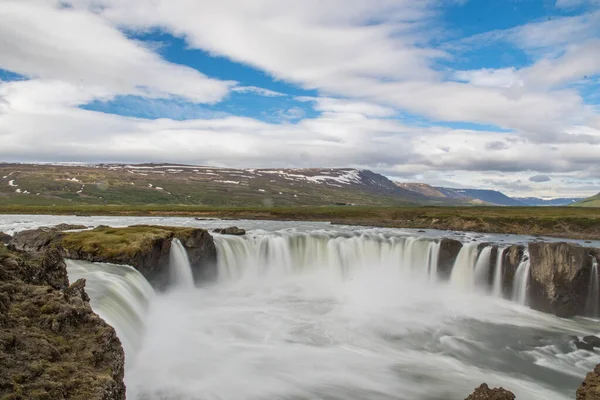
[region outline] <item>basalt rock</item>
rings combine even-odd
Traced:
[[[62,223],[51,228],[57,230],[61,231],[74,230],[79,230],[86,229],[89,227],[88,226],[77,224],[72,224]]]
[[[12,239],[12,236],[7,234],[3,232],[0,232],[0,244],[8,244],[11,239]]]
[[[590,336],[592,335],[583,337],[583,341],[595,347],[600,347],[600,338],[596,336]]]
[[[521,262],[525,249],[524,245],[512,245],[503,251],[503,267],[502,290],[506,298],[510,298],[512,295],[513,284],[517,268]]]
[[[99,227],[92,230],[65,234],[61,241],[64,256],[73,259],[129,265],[140,271],[151,284],[159,290],[167,287],[169,283],[169,256],[172,240],[176,238],[180,240],[187,253],[196,282],[212,279],[216,276],[216,249],[212,236],[204,229],[138,225],[121,228]]]
[[[213,229],[213,232],[220,234],[241,236],[246,234],[246,230],[236,227],[229,227],[227,228],[221,228]]]
[[[487,384],[484,383],[479,387],[468,397],[464,400],[515,400],[515,395],[511,392],[503,388],[496,388],[490,389]]]
[[[592,261],[589,250],[576,244],[566,243],[539,243],[535,242],[529,244],[531,268],[531,276],[529,292],[529,301],[532,308],[540,311],[552,313],[560,317],[569,317],[584,314]]]
[[[15,234],[8,244],[9,248],[17,251],[39,253],[51,247],[56,247],[59,243],[63,235],[61,232],[51,228],[41,228],[22,231]]]
[[[441,240],[438,258],[438,278],[442,280],[448,280],[451,275],[453,266],[460,251],[463,245],[461,242],[453,239],[445,238]]]
[[[588,373],[585,379],[578,389],[576,393],[576,400],[600,400],[600,364],[595,367],[594,371]]]
[[[124,354],[121,344],[114,330],[92,311],[85,293],[85,281],[81,280],[68,287],[65,263],[56,250],[48,254],[42,252],[34,255],[13,252],[0,248],[0,398],[8,400],[26,399],[31,400],[61,399],[84,400],[125,400],[124,369]]]

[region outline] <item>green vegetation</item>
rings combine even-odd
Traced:
[[[99,227],[89,231],[85,231],[69,233],[64,234],[61,244],[64,248],[70,251],[81,252],[95,255],[102,254],[106,259],[127,256],[132,257],[137,253],[151,250],[151,246],[158,240],[176,236],[180,238],[190,237],[195,230],[191,228],[163,227],[143,225],[137,225],[123,228]]]
[[[587,239],[600,239],[600,209],[568,207],[385,207],[364,206],[290,207],[273,208],[265,207],[213,207],[154,205],[152,206],[78,206],[72,207],[0,206],[0,213],[23,214],[95,215],[132,216],[165,216],[210,217],[228,219],[258,219],[312,221],[328,221],[334,223],[385,227],[446,229],[471,231],[539,235]],[[118,242],[118,236],[111,239]]]
[[[574,204],[573,203],[573,207],[595,207],[600,208],[600,192],[599,194],[583,200]]]

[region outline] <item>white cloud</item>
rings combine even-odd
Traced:
[[[253,86],[236,86],[231,89],[232,92],[243,93],[251,93],[256,94],[267,97],[280,97],[287,96],[286,94],[266,89]]]
[[[523,86],[523,82],[518,75],[515,67],[509,67],[511,68],[495,69],[486,68],[477,70],[457,71],[453,72],[453,78],[458,81],[465,82],[479,86],[486,86],[500,88],[507,88],[515,85],[519,86]]]
[[[349,114],[356,114],[366,116],[381,117],[392,116],[398,113],[393,109],[388,107],[384,107],[376,104],[351,100],[326,97],[297,97],[296,100],[306,102],[315,102],[315,110],[323,112],[331,112]]]
[[[191,68],[166,62],[155,53],[135,42],[127,39],[122,33],[105,20],[88,11],[59,8],[52,2],[34,2],[26,0],[5,0],[0,3],[0,68],[31,77],[59,80],[72,85],[98,87],[115,94],[133,94],[153,97],[180,96],[196,102],[212,103],[221,100],[227,93],[232,83],[212,79]]]

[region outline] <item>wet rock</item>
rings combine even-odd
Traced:
[[[588,373],[585,379],[578,389],[576,393],[576,400],[600,400],[600,364],[595,367],[594,371]]]
[[[16,233],[8,243],[8,247],[12,250],[38,253],[58,244],[62,236],[62,233],[52,228],[38,228],[40,229],[27,230]]]
[[[438,260],[438,278],[442,280],[448,280],[450,277],[454,263],[463,245],[460,241],[452,239],[445,238],[441,240],[440,245]]]
[[[592,261],[589,250],[576,244],[568,243],[530,243],[529,247],[531,267],[531,278],[529,292],[529,299],[531,307],[540,311],[552,313],[560,317],[570,317],[584,313]]]
[[[8,244],[11,239],[12,239],[12,236],[7,234],[3,232],[0,232],[0,244]]]
[[[77,230],[88,229],[88,227],[84,225],[62,223],[60,224],[52,227],[52,229],[55,229],[60,231],[73,230]]]
[[[114,330],[92,311],[86,299],[84,279],[62,290],[57,288],[57,276],[66,276],[66,266],[56,249],[51,255],[18,253],[5,250],[0,253],[0,399],[28,399],[125,400],[124,369],[124,352]]]
[[[594,351],[594,347],[593,345],[579,340],[579,338],[575,337],[573,337],[573,343],[576,347],[577,349],[581,350]]]
[[[600,339],[599,337],[590,335],[591,336],[587,336],[583,337],[583,341],[593,346],[594,347],[600,347]]]
[[[479,387],[468,397],[464,400],[515,400],[515,395],[511,392],[503,388],[496,388],[490,389],[487,384],[484,383]]]
[[[213,230],[213,232],[226,235],[234,235],[238,236],[245,235],[246,233],[247,232],[243,229],[236,227],[228,227],[226,228],[218,228]]]

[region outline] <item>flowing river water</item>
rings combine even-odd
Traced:
[[[176,285],[157,295],[138,272],[127,266],[68,261],[70,280],[85,277],[93,309],[114,326],[126,349],[126,381],[128,398],[144,400],[307,399],[391,399],[422,400],[463,399],[480,383],[507,387],[523,400],[571,399],[585,374],[600,362],[600,354],[576,349],[569,336],[600,333],[599,320],[588,318],[562,319],[526,308],[528,265],[527,255],[521,260],[511,299],[501,298],[497,285],[497,271],[493,271],[494,283],[484,282],[491,264],[498,266],[488,249],[478,250],[477,243],[492,242],[503,246],[538,239],[518,236],[470,234],[451,232],[356,228],[313,223],[230,221],[198,221],[182,218],[139,218],[19,216],[0,216],[0,229],[10,233],[27,228],[63,222],[120,226],[143,223],[210,227],[236,225],[251,229],[245,237],[214,235],[218,253],[218,281],[198,288],[192,284],[186,258],[179,247],[174,245],[170,268],[177,277]],[[466,242],[447,282],[439,282],[436,269],[439,238],[453,236]]]

